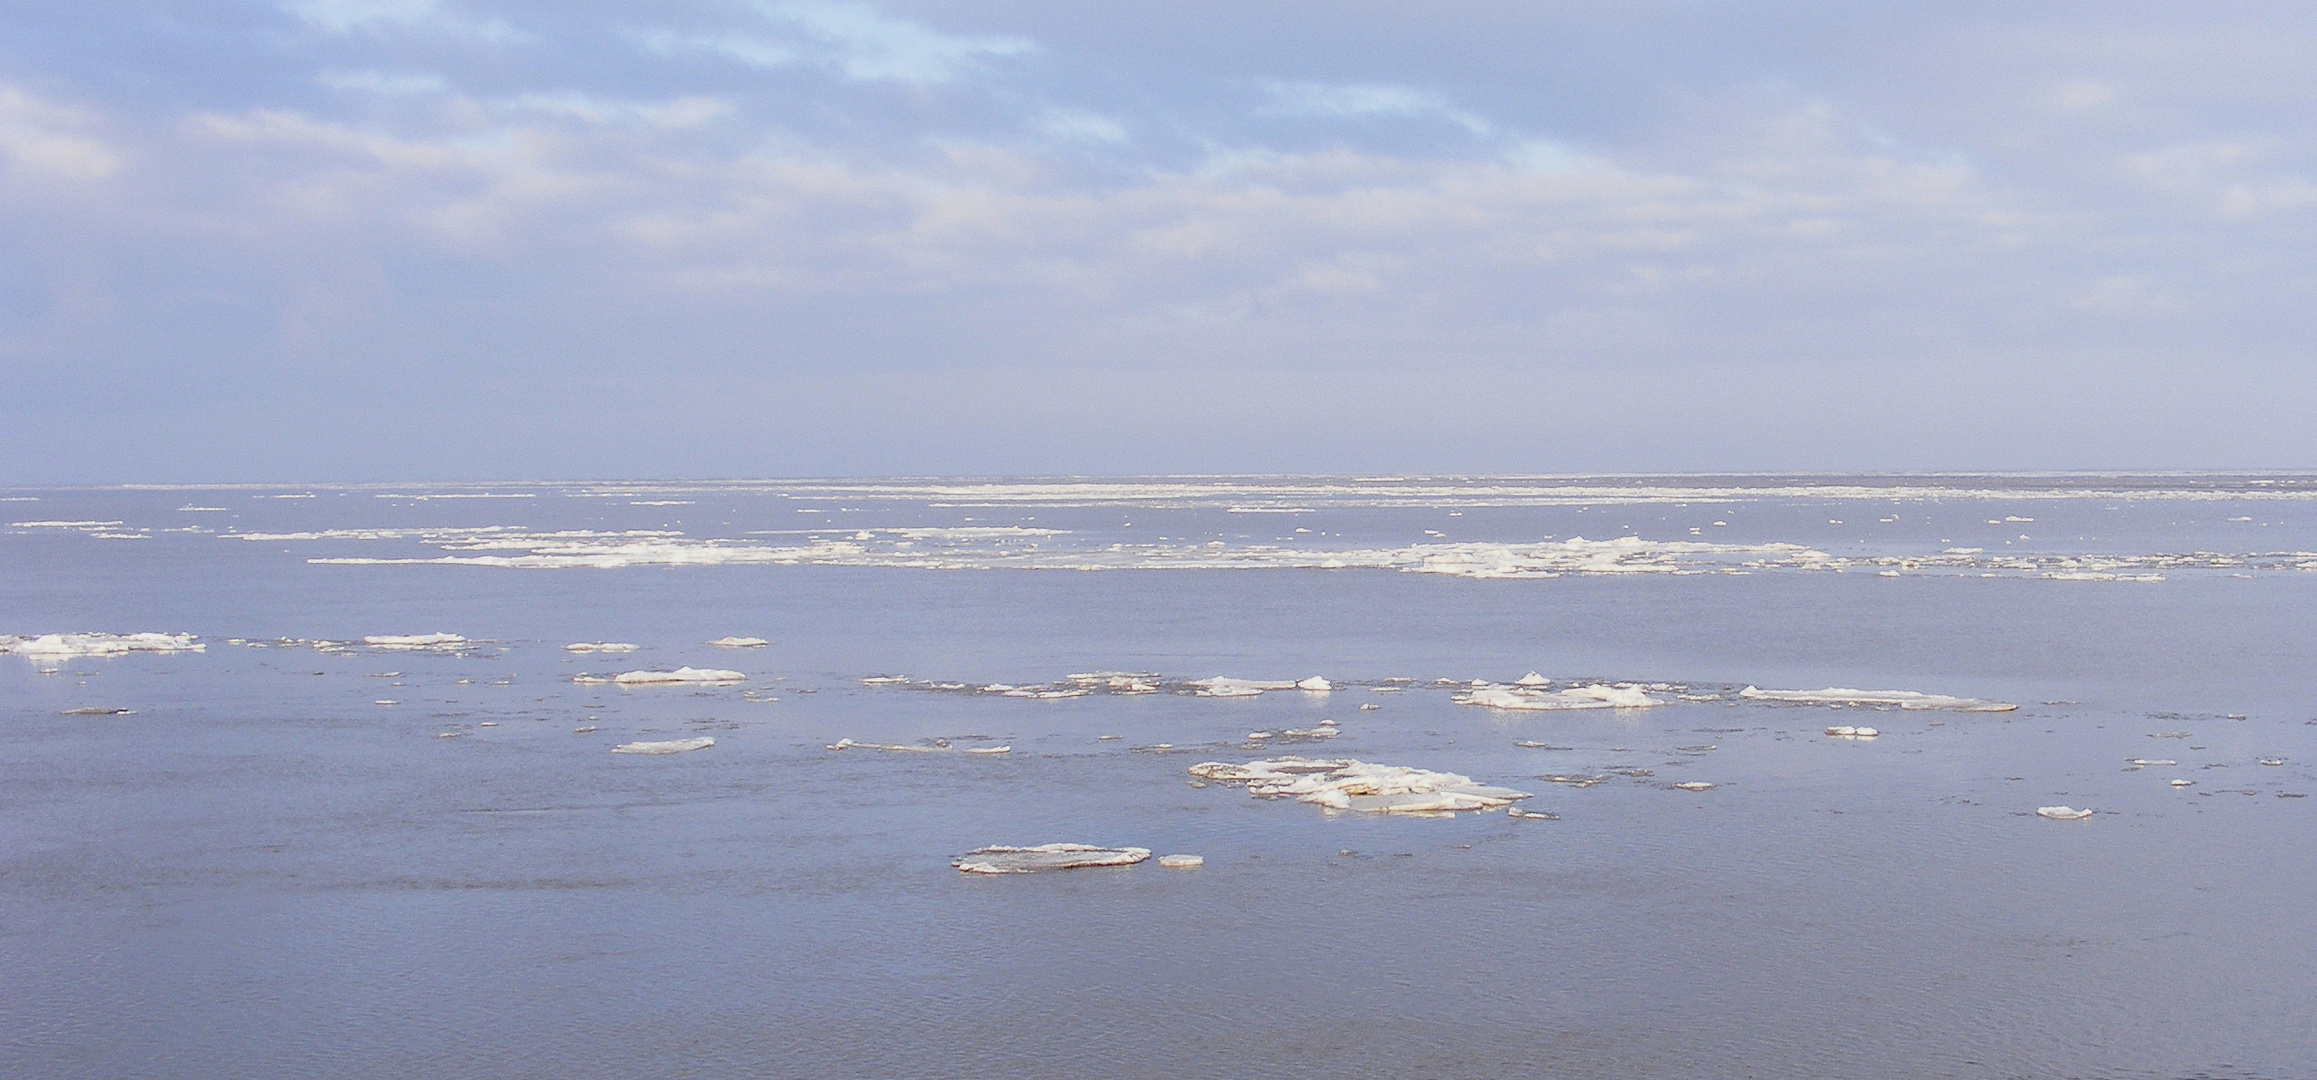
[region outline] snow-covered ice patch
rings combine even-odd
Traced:
[[[1821,705],[1891,707],[1907,710],[1942,710],[1972,712],[2009,712],[2019,707],[2015,704],[1910,691],[1879,691],[1832,687],[1818,690],[1764,690],[1750,685],[1739,691],[1738,697],[1749,700]]]
[[[1148,849],[1135,847],[1112,848],[1078,843],[1052,843],[1030,847],[993,846],[976,849],[954,859],[952,866],[966,873],[989,874],[1027,873],[1075,868],[1134,865],[1148,859],[1151,853]]]
[[[1170,854],[1158,858],[1157,863],[1161,868],[1176,869],[1194,869],[1203,866],[1204,860],[1203,856],[1183,854]]]
[[[748,677],[741,672],[719,669],[708,669],[685,666],[672,671],[639,670],[619,674],[611,680],[615,684],[625,686],[675,684],[710,685],[730,684],[745,681]]]
[[[764,647],[770,644],[767,639],[751,637],[727,636],[704,643],[711,646],[727,648],[751,648]]]
[[[2064,805],[2039,807],[2035,811],[2037,816],[2053,820],[2083,820],[2093,816],[2094,811],[2087,809],[2079,809]]]
[[[715,746],[715,739],[704,736],[683,739],[656,741],[639,741],[620,744],[612,748],[611,752],[616,754],[663,755],[694,751]]]
[[[1531,797],[1527,792],[1479,783],[1467,776],[1408,767],[1367,763],[1351,759],[1328,760],[1285,757],[1243,763],[1205,762],[1191,767],[1189,773],[1209,781],[1245,784],[1253,797],[1290,798],[1330,809],[1383,813],[1439,813],[1502,808],[1517,800]]]
[[[1880,733],[1877,728],[1846,725],[1836,725],[1825,728],[1824,733],[1832,737],[1858,739],[1869,739],[1878,737]]]
[[[123,635],[106,633],[52,633],[30,636],[0,635],[0,653],[12,653],[30,658],[51,659],[118,656],[134,652],[206,652],[206,647],[195,635],[176,633],[136,633]]]
[[[1665,700],[1651,697],[1640,688],[1594,684],[1558,691],[1547,691],[1531,688],[1477,687],[1455,695],[1456,703],[1501,710],[1520,711],[1553,711],[1610,708],[1625,709],[1650,707],[1668,704]]]
[[[437,632],[427,634],[405,635],[372,635],[363,637],[363,644],[373,648],[397,650],[455,650],[468,644],[468,638],[457,634]]]
[[[1256,696],[1266,691],[1294,689],[1297,684],[1292,680],[1255,680],[1218,676],[1191,681],[1186,684],[1196,688],[1197,696],[1227,698]]]
[[[614,642],[577,642],[563,645],[563,651],[578,653],[625,653],[639,650],[640,646],[632,643]]]

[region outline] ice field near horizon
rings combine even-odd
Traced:
[[[621,1077],[1744,1076],[2274,1078],[2317,1076],[2317,904],[2317,476],[2081,476],[1148,478],[0,490],[0,1075],[56,1077]]]

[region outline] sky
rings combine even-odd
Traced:
[[[721,0],[11,0],[0,16],[0,481],[11,484],[553,478],[1420,472],[1519,473],[2317,468],[2317,4],[2292,3],[1408,2],[990,0],[976,4]]]

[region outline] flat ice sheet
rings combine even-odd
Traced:
[[[1031,847],[993,846],[976,849],[954,859],[951,865],[963,872],[978,874],[1013,874],[1091,867],[1130,866],[1150,858],[1151,850],[1138,847],[1113,848],[1077,843],[1050,843]]]
[[[670,671],[640,670],[618,674],[610,681],[623,686],[686,684],[703,685],[719,685],[746,681],[747,677],[744,673],[722,669],[695,668],[686,666]]]
[[[1817,690],[1764,690],[1750,685],[1738,692],[1740,697],[1748,700],[1843,706],[1893,707],[1906,710],[1943,710],[1969,712],[2008,712],[2018,709],[2017,704],[1908,691],[1867,690],[1833,687]]]

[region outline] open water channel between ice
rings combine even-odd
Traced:
[[[2317,1074],[2317,481],[2307,477],[1993,477],[1161,479],[0,491],[0,511],[0,1075],[36,1077],[2305,1077]],[[1060,843],[1150,851],[1127,865],[961,874],[968,851]],[[1373,777],[1416,777],[1416,794],[1365,795]],[[1478,809],[1404,814],[1421,797]]]

